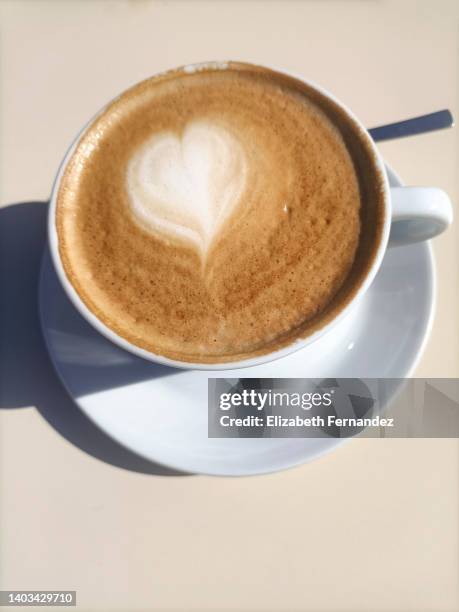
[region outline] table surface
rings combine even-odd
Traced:
[[[459,5],[452,1],[218,1],[154,1],[0,1],[0,138],[1,232],[0,441],[0,589],[77,589],[80,610],[437,610],[459,609],[458,440],[358,440],[313,463],[280,474],[237,479],[169,475],[117,446],[86,421],[60,387],[44,352],[36,315],[37,272],[45,238],[45,205],[58,164],[75,133],[96,110],[127,86],[166,68],[204,60],[231,58],[267,64],[299,73],[323,85],[349,105],[368,127],[448,107],[458,116]],[[459,372],[458,261],[459,224],[434,242],[438,276],[437,312],[431,337],[415,375],[456,378]],[[443,188],[457,201],[458,136],[452,130],[380,145],[383,155],[408,184],[435,185]]]

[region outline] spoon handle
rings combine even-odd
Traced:
[[[368,130],[374,141],[381,141],[399,138],[442,129],[454,126],[454,120],[450,110],[443,110],[402,121],[373,128]]]

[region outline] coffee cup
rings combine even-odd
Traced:
[[[77,135],[60,166],[52,191],[49,210],[49,246],[56,273],[70,301],[95,330],[120,347],[144,359],[174,367],[216,370],[250,367],[281,358],[327,335],[360,301],[376,276],[387,248],[430,239],[447,229],[453,219],[449,197],[437,187],[390,187],[381,155],[363,125],[345,105],[324,89],[304,79],[278,71],[236,62],[215,62],[184,67],[146,80],[105,106]],[[146,107],[151,115],[145,125],[159,125],[147,139],[142,129]],[[162,95],[154,103],[142,100],[159,86]],[[166,338],[164,346],[145,339],[153,328],[157,338]],[[108,181],[109,173],[118,176],[122,167],[124,182]],[[249,282],[235,283],[250,268]],[[258,278],[264,274],[270,280],[257,289]],[[237,106],[237,130],[229,119]],[[121,212],[114,217],[112,202],[119,202]],[[304,326],[297,317],[308,311]],[[172,121],[181,123],[176,132],[170,127]],[[313,286],[312,298],[303,296]],[[301,152],[302,137],[308,152]],[[301,259],[303,245],[309,255]],[[187,349],[180,353],[180,340]],[[233,295],[228,281],[233,278]]]

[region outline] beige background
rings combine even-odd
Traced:
[[[85,422],[59,387],[46,360],[36,326],[34,296],[38,258],[43,242],[43,214],[34,235],[35,217],[22,205],[32,222],[7,237],[16,244],[14,273],[9,272],[10,256],[3,251],[2,301],[17,298],[16,305],[3,308],[19,320],[18,343],[6,345],[9,323],[3,319],[0,352],[4,388],[17,379],[17,395],[0,392],[0,532],[0,589],[77,589],[80,610],[412,610],[451,611],[459,609],[458,440],[356,440],[317,462],[281,474],[239,479],[146,475],[150,468],[107,441]],[[2,206],[33,201],[38,212],[49,193],[56,168],[75,133],[95,111],[121,90],[156,71],[200,60],[232,58],[270,64],[302,74],[328,88],[351,107],[368,127],[449,106],[458,117],[459,4],[446,1],[214,1],[138,1],[0,2],[0,178]],[[458,259],[459,227],[458,223],[435,243],[438,274],[438,309],[433,332],[416,375],[444,377],[459,375],[459,306]],[[457,201],[458,135],[454,130],[381,145],[383,155],[408,183],[440,185]],[[12,208],[1,209],[0,220],[12,218]]]

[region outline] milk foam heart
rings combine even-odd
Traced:
[[[244,189],[247,173],[247,163],[242,145],[228,130],[207,120],[196,120],[189,123],[181,135],[168,132],[154,134],[133,156],[128,165],[127,176],[127,190],[132,211],[138,222],[148,230],[170,238],[192,241],[204,256],[219,230],[238,204]]]

